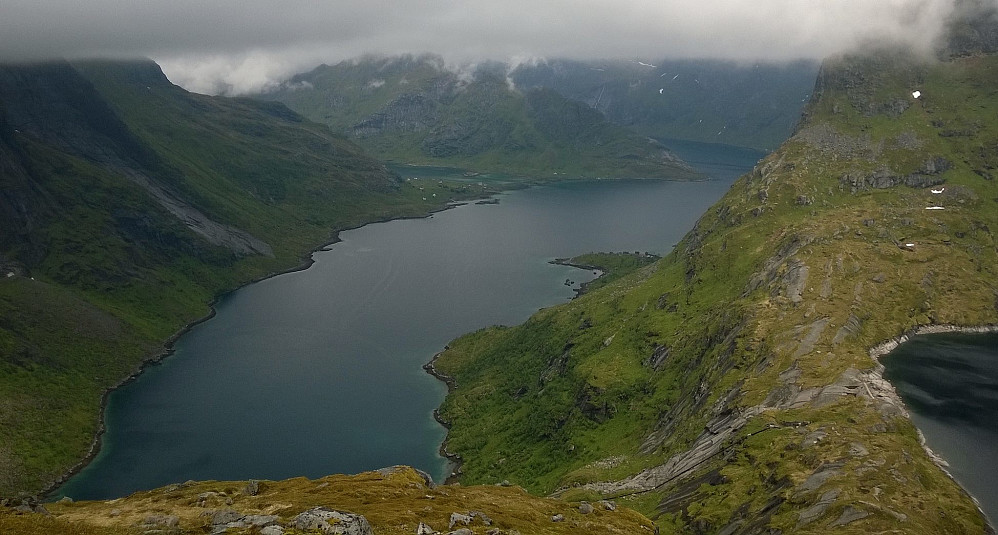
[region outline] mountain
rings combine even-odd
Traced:
[[[205,316],[216,296],[252,280],[300,265],[310,250],[330,239],[332,230],[388,218],[425,213],[438,206],[421,200],[426,193],[411,187],[352,143],[276,103],[193,95],[170,83],[153,62],[68,62],[0,66],[0,429],[0,496],[39,492],[87,455],[100,424],[100,407],[104,393],[134,373],[145,360],[164,354],[163,344],[183,326]],[[431,183],[443,200],[464,193]]]
[[[441,59],[433,56],[404,56],[387,58],[366,58],[323,66],[294,77],[279,89],[258,97],[279,101],[310,119],[327,124],[334,132],[341,132],[377,156],[395,163],[460,167],[479,172],[494,172],[543,178],[555,175],[670,178],[689,179],[699,176],[660,143],[610,123],[596,110],[543,87],[521,92],[510,85],[504,64],[484,63],[465,73],[446,69]]]
[[[550,89],[599,111],[610,121],[647,136],[665,141],[669,138],[734,145],[768,151],[774,149],[790,136],[810,95],[819,64],[809,61],[743,64],[716,60],[661,60],[650,63],[623,60],[581,61],[555,59],[517,65],[508,76],[524,92],[536,88]]]
[[[543,310],[518,327],[490,327],[453,341],[432,365],[453,386],[439,414],[450,426],[445,448],[463,459],[461,482],[472,485],[508,480],[535,493],[592,501],[610,497],[651,517],[665,533],[992,533],[975,504],[924,449],[905,408],[872,355],[886,343],[925,325],[977,326],[998,324],[998,257],[993,230],[998,224],[998,39],[998,15],[993,3],[963,1],[938,60],[887,47],[830,59],[823,64],[802,121],[793,136],[738,182],[661,261],[564,305]]]

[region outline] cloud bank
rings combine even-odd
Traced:
[[[899,41],[918,46],[931,43],[954,0],[519,0],[86,0],[0,0],[0,61],[33,61],[58,58],[148,56],[160,62],[171,79],[190,89],[205,92],[239,93],[259,89],[296,71],[364,54],[436,53],[454,62],[518,57],[613,58],[721,58],[739,60],[781,60],[824,57],[872,39]]]

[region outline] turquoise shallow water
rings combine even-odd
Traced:
[[[357,472],[397,464],[414,465],[442,479],[448,467],[437,451],[446,431],[431,418],[447,389],[420,368],[455,336],[493,324],[518,324],[539,308],[563,302],[575,295],[566,278],[581,284],[593,276],[590,272],[548,264],[551,259],[595,251],[643,251],[666,254],[706,208],[724,194],[736,176],[750,169],[761,154],[723,146],[684,144],[676,150],[715,179],[696,183],[630,180],[559,183],[501,194],[499,205],[465,205],[426,218],[374,224],[340,234],[342,241],[314,255],[315,264],[305,271],[281,275],[241,289],[219,302],[216,317],[194,328],[176,343],[175,354],[111,395],[106,412],[108,430],[99,456],[58,492],[79,499],[109,498],[188,479],[271,479]]]
[[[949,463],[949,471],[980,503],[981,507],[993,522],[998,519],[998,334],[963,335],[959,334],[937,334],[914,337],[882,359],[885,368],[885,376],[895,387],[909,409],[913,422],[924,434],[927,445]]]

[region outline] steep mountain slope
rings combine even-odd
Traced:
[[[454,341],[433,365],[456,383],[440,412],[451,427],[446,448],[464,458],[462,482],[483,483],[507,479],[535,492],[589,499],[613,496],[651,516],[660,527],[688,533],[984,533],[985,521],[971,500],[923,451],[917,432],[870,350],[921,325],[971,326],[998,323],[998,251],[992,229],[998,224],[998,91],[998,50],[987,40],[998,28],[991,4],[976,4],[973,16],[957,24],[957,34],[971,37],[947,48],[944,61],[923,60],[900,51],[882,50],[826,61],[797,134],[737,182],[668,256],[653,266],[563,306],[542,311],[518,328],[489,328]]]
[[[329,239],[331,229],[430,210],[422,195],[351,143],[277,104],[193,95],[169,83],[154,63],[131,62],[0,66],[0,362],[0,495],[39,491],[87,454],[99,425],[98,410],[104,391],[132,374],[143,359],[162,353],[162,343],[182,326],[208,313],[208,303],[221,292],[274,271],[295,267],[308,250]],[[458,193],[441,190],[441,199]]]
[[[523,92],[513,89],[506,77],[506,65],[486,63],[467,73],[458,73],[445,69],[440,58],[404,56],[384,59],[366,58],[330,66],[324,65],[290,80],[279,90],[260,97],[280,101],[309,118],[329,125],[335,131],[343,133],[380,157],[400,163],[462,167],[482,172],[499,172],[543,178],[557,174],[573,176],[654,177],[689,179],[697,175],[661,144],[607,122],[599,112],[549,90],[539,89]]]
[[[550,60],[519,65],[509,75],[520,89],[547,88],[597,109],[610,121],[656,139],[671,138],[741,146],[770,151],[789,137],[811,92],[818,66],[815,62],[803,61],[780,64],[755,63],[751,64],[701,60],[663,60],[650,63],[618,60],[592,61]]]

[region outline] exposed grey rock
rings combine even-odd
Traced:
[[[564,521],[564,516],[561,514],[556,514],[551,517],[552,522],[560,522]]]
[[[833,489],[824,493],[814,505],[805,509],[799,513],[798,527],[802,526],[814,521],[823,516],[829,507],[834,503],[840,492],[838,489]]]
[[[812,447],[816,445],[827,436],[827,433],[821,430],[817,430],[806,435],[800,444],[802,449],[806,449]]]
[[[492,520],[489,516],[484,513],[480,511],[470,511],[469,516],[473,518],[478,517],[484,525],[489,526],[492,524]]]
[[[433,535],[439,533],[434,530],[428,525],[422,522],[420,522],[418,526],[416,531],[416,535]]]
[[[601,507],[608,511],[614,511],[616,510],[616,506],[614,502],[606,500],[602,500],[598,502]]]
[[[581,502],[579,506],[579,512],[583,514],[591,514],[594,510],[593,506],[587,502]]]
[[[451,514],[449,522],[449,529],[453,529],[456,524],[462,524],[466,526],[471,524],[473,518],[472,516],[455,512]]]
[[[323,534],[344,535],[373,535],[372,529],[366,518],[360,515],[336,511],[320,506],[307,510],[294,517],[291,522],[291,526],[301,530],[318,530]]]
[[[467,528],[460,528],[460,529],[448,532],[448,534],[446,535],[474,535],[474,533],[471,529]]]
[[[799,345],[793,356],[796,358],[806,355],[812,352],[818,340],[823,332],[830,322],[830,318],[824,317],[817,320],[811,324],[807,333],[801,340]]]
[[[881,283],[885,282],[886,278],[886,274],[881,272],[873,276],[871,280],[877,283]]]
[[[219,510],[212,514],[212,524],[215,525],[226,524],[236,522],[242,519],[244,515],[236,511],[229,509],[225,509],[223,510]]]
[[[829,527],[836,527],[845,525],[864,518],[868,517],[869,513],[850,505],[845,507],[838,519],[831,523]]]
[[[849,452],[851,456],[856,457],[864,457],[870,454],[868,450],[863,444],[856,442],[850,443],[850,448]]]
[[[833,338],[832,343],[833,346],[837,346],[848,338],[859,334],[862,327],[862,320],[854,314],[850,314],[844,325],[838,330]]]
[[[275,525],[265,527],[260,530],[260,535],[284,535],[284,527]]]
[[[73,499],[68,496],[64,496],[59,500],[55,503],[64,504],[69,504],[73,503]]]
[[[260,483],[256,480],[249,480],[246,486],[243,491],[244,494],[250,496],[255,496],[259,494],[260,488]]]
[[[816,490],[822,486],[828,481],[842,474],[841,469],[844,463],[827,463],[821,466],[798,487],[796,493],[798,496],[805,495]]]
[[[670,349],[666,346],[660,345],[656,345],[651,355],[645,360],[645,364],[653,369],[658,370],[661,366],[668,358],[670,354]]]
[[[273,525],[279,522],[279,517],[272,515],[247,515],[241,519],[242,521],[251,526],[262,527]]]
[[[809,272],[809,268],[802,261],[794,259],[790,261],[788,265],[788,272],[783,276],[782,294],[796,304],[802,301],[802,296]]]

